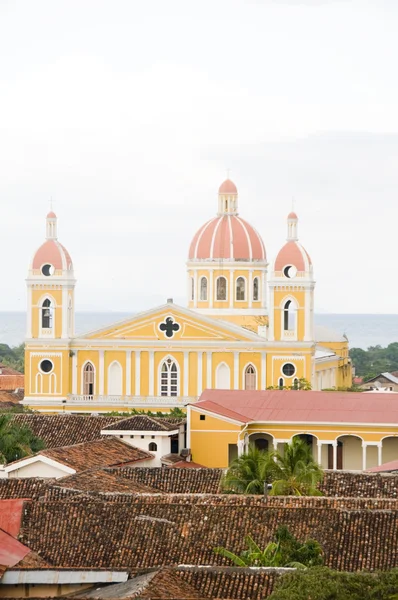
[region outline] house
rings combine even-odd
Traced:
[[[0,362],[0,391],[5,391],[14,392],[18,390],[24,389],[24,375],[18,371]]]
[[[59,478],[89,469],[100,467],[123,466],[139,464],[142,466],[151,465],[154,457],[151,453],[135,447],[117,438],[112,437],[63,447],[42,450],[34,455],[26,457],[8,464],[3,468],[3,477],[16,478],[34,477],[49,478]]]
[[[368,380],[361,382],[360,387],[365,391],[375,391],[380,392],[385,391],[394,392],[398,392],[398,372],[392,373],[384,372]]]
[[[394,394],[372,394],[325,391],[303,391],[269,390],[263,391],[205,390],[197,403],[188,406],[187,423],[187,445],[191,450],[192,460],[208,467],[226,468],[234,458],[243,453],[251,443],[260,449],[283,449],[283,445],[295,436],[299,436],[311,446],[314,457],[325,469],[364,470],[398,458],[398,397]]]
[[[185,438],[185,419],[162,418],[151,417],[144,415],[135,415],[126,419],[117,421],[109,425],[100,431],[102,436],[115,436],[136,447],[149,452],[153,454],[154,460],[152,464],[153,467],[161,466],[161,458],[166,455],[172,454],[179,457],[181,462],[180,451],[186,447]]]

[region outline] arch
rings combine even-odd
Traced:
[[[292,389],[297,390],[300,388],[299,383],[299,381],[297,377],[296,376],[293,380]]]
[[[296,302],[292,299],[289,298],[284,302],[283,307],[283,331],[295,331],[296,327],[296,323],[297,307]]]
[[[36,393],[38,394],[42,393],[43,389],[43,377],[41,373],[37,373],[35,379],[35,385]]]
[[[152,452],[156,452],[157,450],[157,444],[154,442],[150,442],[148,446],[148,450]]]
[[[246,278],[242,276],[238,276],[236,280],[235,285],[235,295],[236,301],[245,301],[246,299]]]
[[[292,436],[290,441],[291,441],[296,437],[298,437],[308,445],[311,449],[313,458],[317,461],[317,446],[319,438],[314,434],[306,432],[300,432],[302,433],[297,433]]]
[[[110,395],[121,396],[123,392],[122,391],[123,384],[122,377],[123,373],[122,372],[122,368],[119,362],[115,360],[109,365],[108,370],[108,394]]]
[[[382,444],[382,464],[398,459],[398,436],[393,436],[389,435],[391,436],[386,436],[381,440]]]
[[[51,373],[49,379],[49,393],[55,394],[56,393],[57,385],[57,377],[55,373]]]
[[[252,296],[253,301],[259,301],[260,297],[260,293],[259,279],[260,278],[256,277],[253,279],[253,283]]]
[[[258,433],[253,433],[249,434],[249,444],[253,444],[258,450],[270,451],[273,450],[274,438],[271,434],[260,432],[256,432]]]
[[[338,448],[338,453],[337,468],[345,470],[355,470],[359,471],[362,470],[363,464],[363,454],[362,450],[363,438],[355,434],[347,434],[336,437],[337,444],[341,444]],[[341,458],[339,461],[339,455],[341,452]]]
[[[50,297],[46,297],[42,302],[40,306],[41,318],[40,320],[42,329],[52,329],[53,327],[54,306],[53,302]]]
[[[244,369],[243,374],[243,389],[248,390],[257,390],[257,371],[253,364],[249,363]]]
[[[82,395],[93,396],[95,395],[95,367],[90,361],[86,361],[82,367]]]
[[[279,389],[283,389],[284,385],[284,380],[281,376],[278,381],[278,385]]]
[[[159,364],[159,387],[161,396],[179,396],[180,384],[180,371],[178,363],[172,356],[168,356]]]
[[[200,301],[207,301],[208,297],[208,282],[207,277],[203,276],[200,280]]]
[[[216,300],[219,301],[225,301],[227,300],[227,296],[228,286],[227,279],[223,276],[219,276],[216,280]]]
[[[230,374],[230,368],[224,361],[217,366],[216,371],[216,389],[231,389]]]

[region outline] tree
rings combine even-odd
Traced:
[[[13,422],[11,414],[0,414],[0,462],[7,463],[30,455],[37,452],[45,447],[43,440],[33,434],[31,430],[25,426],[20,426]]]
[[[259,450],[254,446],[250,445],[248,451],[233,461],[223,478],[222,485],[224,491],[236,493],[251,494],[263,494],[265,484],[272,483],[271,495],[323,495],[317,488],[317,483],[323,479],[323,470],[314,459],[312,455],[312,450],[309,445],[298,437],[294,437],[291,443],[285,444],[283,454],[278,451],[267,452]]]
[[[231,560],[235,565],[240,566],[285,567],[305,568],[323,564],[322,548],[316,540],[309,539],[302,543],[294,536],[290,532],[286,526],[279,526],[275,535],[275,540],[270,542],[263,551],[255,542],[251,536],[246,536],[245,541],[249,549],[238,555],[222,547],[215,548],[214,552]]]
[[[316,567],[316,568],[287,573],[278,580],[274,591],[270,596],[270,600],[318,600],[398,600],[398,570],[396,569],[390,571],[370,573],[364,572],[351,573],[334,571],[324,567]]]
[[[317,485],[323,478],[323,469],[314,459],[312,453],[312,448],[296,435],[290,444],[285,444],[284,450],[283,454],[278,451],[272,452],[270,458],[269,471],[272,481],[272,486],[271,495],[309,495],[311,496],[323,494],[318,490]]]
[[[13,368],[22,373],[24,372],[24,343],[19,346],[11,348],[6,344],[0,344],[0,363]]]

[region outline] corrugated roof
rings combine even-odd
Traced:
[[[259,421],[272,422],[327,423],[385,423],[397,425],[398,421],[398,396],[394,394],[371,394],[340,392],[272,390],[257,391],[221,390],[207,390],[202,393],[199,402],[193,406],[198,410],[202,409],[243,422]]]
[[[341,334],[327,327],[319,325],[314,325],[314,336],[316,342],[347,342],[347,337],[343,334]]]
[[[369,469],[367,469],[367,472],[389,472],[398,471],[398,459],[382,464],[383,465],[373,467]]]
[[[17,540],[13,537],[1,529],[0,530],[0,564],[7,567],[11,567],[19,563],[30,551],[28,547],[22,544]]]

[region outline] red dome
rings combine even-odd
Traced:
[[[296,213],[292,211],[293,212],[290,212],[287,218],[290,219],[294,219],[298,220],[298,217]]]
[[[224,215],[213,218],[198,230],[192,241],[189,252],[189,259],[209,260],[216,259],[243,260],[251,261],[252,260],[266,260],[266,252],[262,239],[255,229],[248,223],[236,215]]]
[[[301,245],[299,242],[291,240],[286,243],[279,252],[276,258],[274,269],[276,271],[281,271],[288,265],[292,265],[296,267],[297,271],[308,272],[312,264],[311,259],[306,250]]]
[[[69,270],[72,266],[72,260],[67,250],[57,240],[49,239],[36,251],[32,263],[32,269],[40,269],[45,264],[51,264],[56,270]]]
[[[52,218],[50,219],[56,218],[56,214],[52,211],[51,211],[47,214],[47,218]]]
[[[229,179],[227,179],[220,185],[218,193],[221,194],[237,194],[237,188],[235,184]]]

